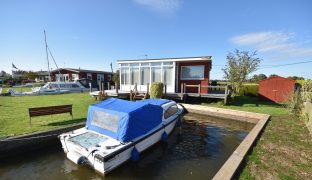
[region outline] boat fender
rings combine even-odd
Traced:
[[[69,159],[76,164],[79,165],[83,164],[87,159],[86,157],[80,154],[73,152],[68,152],[67,155],[68,159]]]
[[[168,140],[168,135],[165,130],[162,135],[161,139],[163,142],[167,142]]]
[[[134,146],[133,150],[131,152],[131,160],[135,162],[139,160],[139,153],[135,146]]]
[[[182,125],[181,117],[179,118],[178,119],[176,123],[176,126],[179,127],[183,126]]]

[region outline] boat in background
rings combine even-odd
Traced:
[[[40,91],[48,91],[52,89],[56,90],[59,89],[61,91],[68,90],[66,91],[73,92],[88,92],[90,89],[84,86],[78,81],[74,81],[70,82],[47,82],[44,86],[40,87],[36,87],[32,89],[33,92]]]
[[[40,89],[33,91],[27,92],[23,92],[15,91],[15,90],[11,88],[7,91],[9,92],[11,96],[26,96],[37,95],[41,95],[58,94],[63,94],[71,92],[68,90],[52,89]]]
[[[12,96],[18,96],[33,95],[37,95],[56,94],[60,94],[78,92],[86,92],[90,90],[91,89],[87,88],[84,86],[78,81],[75,81],[71,82],[47,82],[44,86],[40,87],[36,87],[32,88],[32,91],[28,92],[22,92],[16,91],[10,87],[9,92],[11,95]]]
[[[166,141],[169,135],[179,121],[184,110],[182,106],[171,100],[159,99],[150,99],[133,102],[114,98],[110,98],[97,104],[90,105],[88,111],[86,126],[77,130],[62,134],[59,137],[64,151],[68,159],[79,165],[86,164],[97,171],[103,174],[107,174],[125,162],[130,159],[134,160],[138,160],[139,154],[161,140]]]

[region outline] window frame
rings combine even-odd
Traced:
[[[174,104],[170,106],[165,110],[164,115],[164,119],[168,119],[174,115],[178,112],[178,105],[176,104]],[[171,109],[173,107],[175,107],[175,112],[171,114],[169,114],[169,115],[168,117],[166,113],[168,113],[169,109]]]
[[[180,80],[204,80],[205,78],[205,65],[184,65],[186,66],[181,66],[180,73],[181,71],[180,76]],[[182,71],[183,67],[203,67],[203,74],[202,72],[203,78],[183,78],[183,69]]]

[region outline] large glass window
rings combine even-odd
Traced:
[[[182,66],[181,69],[181,80],[200,80],[204,79],[204,65],[199,65],[201,66]]]
[[[152,82],[161,82],[161,67],[152,67]]]
[[[121,68],[121,84],[126,85],[130,84],[129,83],[129,68]]]
[[[173,62],[143,62],[141,63],[137,63],[121,64],[120,67],[121,84],[124,85],[136,85],[134,84],[143,85],[147,85],[148,83],[157,82],[163,82],[167,84],[169,86],[174,86],[174,73],[175,71]]]
[[[141,85],[148,85],[146,84],[150,83],[150,67],[141,67]]]
[[[137,67],[132,67],[131,70],[131,83],[132,85],[137,84],[139,84],[139,68]]]
[[[164,74],[163,72],[164,78],[164,83],[166,83],[168,87],[169,86],[173,85],[173,67],[163,67]]]

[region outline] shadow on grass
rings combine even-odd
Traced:
[[[237,96],[233,99],[229,99],[227,105],[232,106],[254,106],[258,107],[260,105],[268,105],[274,107],[282,107],[285,105],[276,103],[270,101],[266,101],[259,98],[260,97],[242,96]],[[193,104],[212,103],[212,104],[217,103],[223,104],[223,99],[214,99],[202,98],[192,97],[188,97],[186,101],[186,103]]]
[[[76,119],[70,120],[59,122],[55,122],[47,124],[47,126],[60,126],[73,124],[78,123],[85,122],[86,120],[86,118],[79,118],[81,119]]]
[[[263,100],[258,97],[242,96],[236,96],[235,98],[229,101],[228,105],[237,106],[242,106],[247,104],[252,105],[258,106],[261,105],[268,105],[274,107],[282,107],[285,105],[281,104],[280,104],[270,101]]]

